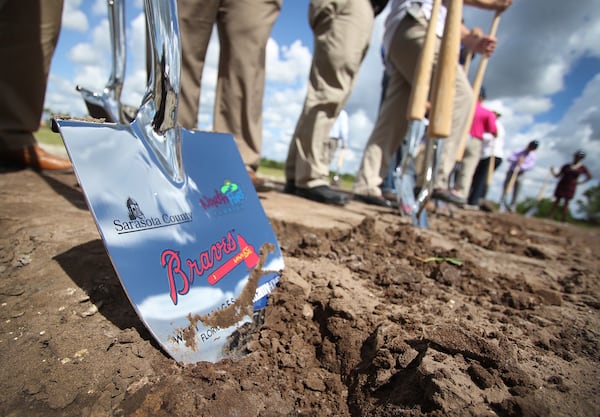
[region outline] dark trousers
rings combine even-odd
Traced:
[[[468,205],[479,205],[479,201],[485,198],[488,190],[487,181],[487,177],[491,158],[485,158],[480,160],[475,171],[472,182],[468,198]],[[494,172],[499,167],[503,159],[495,156]]]

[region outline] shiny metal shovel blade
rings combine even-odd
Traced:
[[[165,174],[151,149],[136,132],[136,121],[130,125],[99,124],[67,120],[56,120],[92,214],[118,276],[133,306],[146,326],[161,345],[175,360],[187,363],[202,361],[216,361],[227,356],[228,338],[243,324],[251,321],[253,311],[265,306],[267,294],[275,287],[284,264],[279,246],[231,135],[190,131],[180,128],[184,175],[181,182],[175,182]],[[216,311],[229,312],[211,321],[203,322],[200,317]]]

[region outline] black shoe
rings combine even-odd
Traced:
[[[295,185],[295,181],[293,180],[286,180],[283,190],[284,193],[289,194],[295,195],[297,189]]]
[[[392,202],[382,197],[374,196],[359,194],[353,194],[354,201],[355,200],[362,202],[366,204],[389,208],[393,208],[394,206]]]
[[[466,199],[460,197],[447,190],[442,190],[438,189],[433,191],[431,199],[439,200],[462,207],[466,204]]]
[[[301,197],[318,202],[328,204],[342,206],[346,205],[349,199],[343,194],[339,192],[333,190],[329,187],[324,185],[320,186],[311,188],[295,188],[295,194]]]

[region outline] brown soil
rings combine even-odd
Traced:
[[[73,175],[41,175],[27,170],[0,173],[0,354],[3,364],[0,374],[0,416],[554,416],[598,416],[600,412],[600,240],[598,231],[515,215],[466,211],[431,215],[429,229],[417,229],[395,213],[353,202],[344,208],[329,207],[276,192],[260,195],[278,236],[287,266],[264,314],[264,323],[243,335],[233,357],[220,362],[181,366],[161,351],[137,317],[122,290]]]

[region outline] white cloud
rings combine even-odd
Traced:
[[[81,5],[81,0],[67,0],[64,4],[62,19],[62,28],[74,30],[80,32],[84,32],[88,30],[88,20],[84,12],[79,9]]]
[[[506,151],[522,146],[535,137],[542,141],[537,169],[528,174],[530,187],[524,190],[523,195],[535,195],[543,182],[549,165],[559,166],[566,162],[575,149],[584,148],[588,154],[588,164],[596,178],[600,178],[600,170],[591,164],[592,155],[600,156],[600,107],[597,103],[600,87],[599,76],[589,82],[580,96],[571,103],[558,102],[554,94],[564,91],[566,77],[582,57],[600,57],[600,11],[596,0],[580,0],[577,5],[561,0],[529,0],[516,2],[501,18],[497,36],[499,40],[496,51],[489,61],[484,81],[488,94],[487,105],[501,112],[507,131]],[[310,37],[282,43],[278,38],[270,39],[267,48],[267,77],[264,101],[263,157],[284,161],[290,139],[303,104],[311,59],[310,46],[314,40]],[[47,97],[47,107],[76,114],[85,112],[83,102],[73,91],[76,82],[101,88],[107,80],[110,69],[109,37],[105,19],[100,23],[93,13],[100,13],[105,4],[102,0],[95,0],[89,16],[82,14],[81,0],[67,0],[65,4],[65,28],[87,30],[88,19],[95,22],[90,41],[80,43],[70,51],[76,76],[69,82],[59,74],[52,74]],[[380,98],[380,85],[383,68],[380,56],[380,48],[386,11],[375,20],[371,44],[346,107],[350,116],[350,147],[344,165],[344,172],[356,172],[364,145],[375,122]],[[145,19],[140,0],[127,3],[128,29],[127,33],[128,51],[127,73],[123,95],[123,103],[138,105],[145,90]],[[219,50],[218,37],[215,31],[210,42],[202,82],[199,126],[203,129],[211,129]],[[465,6],[465,19],[468,25],[481,27],[484,31],[488,31],[494,13]],[[496,173],[493,194],[497,192],[506,171],[506,164]],[[535,122],[549,110],[554,115],[564,113],[559,120]],[[471,67],[475,72],[479,63],[476,58]]]

